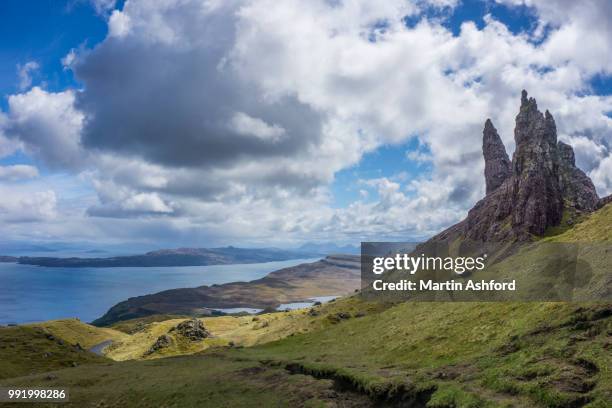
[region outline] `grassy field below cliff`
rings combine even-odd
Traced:
[[[112,362],[101,365],[72,367],[48,373],[2,380],[1,385],[68,386],[71,390],[72,406],[146,406],[261,406],[267,404],[298,406],[400,406],[455,407],[605,407],[612,398],[611,355],[612,305],[577,305],[562,303],[404,303],[381,310],[354,297],[316,308],[318,315],[277,313],[280,326],[286,320],[298,320],[293,333],[288,329],[284,338],[252,347],[222,345],[188,356]],[[304,332],[309,325],[316,328]],[[224,341],[233,341],[230,334]]]
[[[253,316],[204,318],[203,323],[213,336],[200,342],[189,342],[170,329],[185,319],[179,316],[155,316],[117,323],[112,327],[100,329],[75,321],[60,321],[31,326],[0,328],[1,386],[21,386],[70,387],[71,402],[61,406],[86,407],[249,407],[269,406],[292,407],[376,407],[479,408],[495,407],[602,408],[612,406],[612,303],[490,302],[443,303],[425,302],[382,303],[367,302],[357,295],[309,309]],[[592,242],[609,242],[612,206],[608,205],[571,229],[545,239],[573,243],[586,236]],[[116,361],[94,356],[75,347],[72,343],[92,344],[107,337],[115,342],[105,354]],[[160,335],[173,336],[172,345],[147,355],[148,350]],[[519,254],[503,262],[520,264]],[[40,359],[49,350],[54,358]]]

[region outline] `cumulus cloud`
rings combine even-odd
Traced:
[[[72,52],[63,60],[84,86],[80,91],[49,92],[36,87],[8,98],[9,108],[0,132],[52,168],[80,172],[93,186],[99,201],[86,209],[95,224],[102,217],[117,219],[96,225],[108,234],[119,234],[119,226],[132,221],[136,232],[148,228],[132,219],[141,218],[169,236],[201,236],[195,231],[205,231],[208,238],[268,241],[294,239],[368,239],[425,237],[460,219],[485,192],[481,147],[482,127],[487,116],[493,120],[510,153],[514,150],[512,132],[523,87],[555,116],[560,138],[574,145],[578,164],[591,174],[601,195],[612,190],[609,176],[612,96],[592,94],[589,82],[593,76],[610,74],[610,5],[604,1],[590,0],[576,6],[574,1],[496,0],[512,6],[521,4],[531,8],[539,23],[534,31],[515,34],[489,14],[481,27],[465,21],[456,36],[445,26],[443,17],[428,18],[431,7],[448,11],[459,4],[451,0],[367,2],[308,1],[128,1],[120,11],[108,0],[108,38],[91,49]],[[358,164],[363,155],[387,144],[398,145],[417,137],[419,148],[406,153],[407,159],[432,166],[424,178],[386,177],[364,181],[361,198],[344,208],[332,208],[330,186],[337,172]],[[408,27],[404,21],[408,15],[418,22]]]
[[[55,217],[57,213],[57,198],[53,190],[32,192],[27,189],[10,188],[0,185],[0,220],[7,222],[23,223],[24,222],[38,222],[36,221],[46,222]]]
[[[40,68],[39,64],[35,61],[30,61],[22,65],[18,65],[17,68],[19,80],[18,86],[21,91],[28,89],[32,84],[32,73],[36,71]]]
[[[90,0],[91,3],[93,7],[97,14],[101,15],[105,15],[109,12],[114,9],[117,2],[116,0]]]
[[[39,174],[37,168],[33,166],[27,165],[10,165],[8,166],[0,166],[0,180],[7,181],[14,181],[26,179],[36,178]]]
[[[612,194],[612,155],[609,155],[600,162],[598,167],[591,172],[590,175],[592,177],[593,181],[601,195],[607,195]]]
[[[85,154],[80,145],[81,131],[85,115],[74,107],[75,92],[70,90],[55,93],[46,91],[38,87],[34,87],[28,92],[9,96],[8,101],[9,110],[4,131],[6,135],[21,142],[25,150],[52,168],[61,168],[76,169],[81,167],[86,159]]]
[[[238,112],[232,117],[230,125],[233,131],[243,135],[250,135],[265,140],[278,141],[285,133],[285,129],[275,124],[271,125],[258,118],[254,118],[242,112]]]

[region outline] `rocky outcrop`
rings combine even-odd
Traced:
[[[196,318],[186,320],[178,324],[178,325],[171,329],[171,331],[175,331],[179,334],[188,339],[192,341],[200,341],[206,338],[210,337],[210,334],[202,322]]]
[[[610,195],[609,195],[600,199],[597,205],[598,210],[600,208],[601,208],[610,203],[612,203],[612,194]]]
[[[565,205],[579,212],[589,212],[594,210],[598,207],[599,199],[595,187],[592,181],[583,171],[576,167],[574,152],[571,146],[559,141],[558,144],[560,163],[559,175],[562,188],[563,197]]]
[[[483,135],[483,152],[485,163],[486,194],[489,194],[502,185],[504,181],[510,177],[511,173],[511,163],[502,141],[497,131],[493,125],[490,119],[486,120]]]
[[[169,335],[165,334],[164,334],[160,336],[159,336],[154,344],[145,352],[144,356],[147,356],[152,354],[162,349],[169,347],[172,343],[172,339]]]
[[[522,91],[520,111],[517,116],[514,134],[516,149],[510,162],[497,131],[490,120],[486,121],[483,133],[483,152],[485,159],[486,196],[470,210],[466,219],[435,236],[432,241],[448,241],[459,238],[482,242],[506,242],[527,241],[544,234],[548,227],[559,225],[566,213],[570,222],[575,214],[592,211],[602,204],[591,181],[586,174],[576,167],[573,149],[569,145],[557,141],[557,133],[554,118],[548,111],[541,113],[534,98],[528,98],[527,91]]]

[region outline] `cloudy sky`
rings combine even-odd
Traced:
[[[560,138],[574,146],[579,166],[591,176],[601,197],[612,192],[612,2],[605,0],[393,0],[384,1],[354,0],[128,0],[8,1],[0,2],[0,238],[6,242],[63,242],[163,246],[263,245],[290,246],[309,241],[413,240],[424,238],[461,219],[484,192],[481,140],[484,121],[490,116],[509,150],[513,152],[513,124],[523,87],[555,116]]]

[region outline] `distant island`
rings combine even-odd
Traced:
[[[314,262],[301,264],[272,272],[262,278],[248,282],[233,282],[225,284],[166,290],[158,293],[130,298],[113,306],[105,315],[92,323],[99,326],[109,325],[119,321],[159,314],[196,315],[202,314],[205,308],[231,308],[242,307],[268,309],[273,309],[281,303],[295,302],[318,296],[343,295],[349,294],[360,288],[361,280],[360,257],[353,255],[332,255]]]
[[[291,260],[291,259],[312,258],[326,255],[316,251],[298,250],[287,250],[275,248],[240,248],[230,246],[219,248],[189,248],[165,249],[148,252],[144,254],[101,258],[59,257],[32,257],[24,256],[20,257],[0,256],[0,262],[15,262],[20,264],[50,267],[160,267],[187,266],[196,266],[256,263]]]

